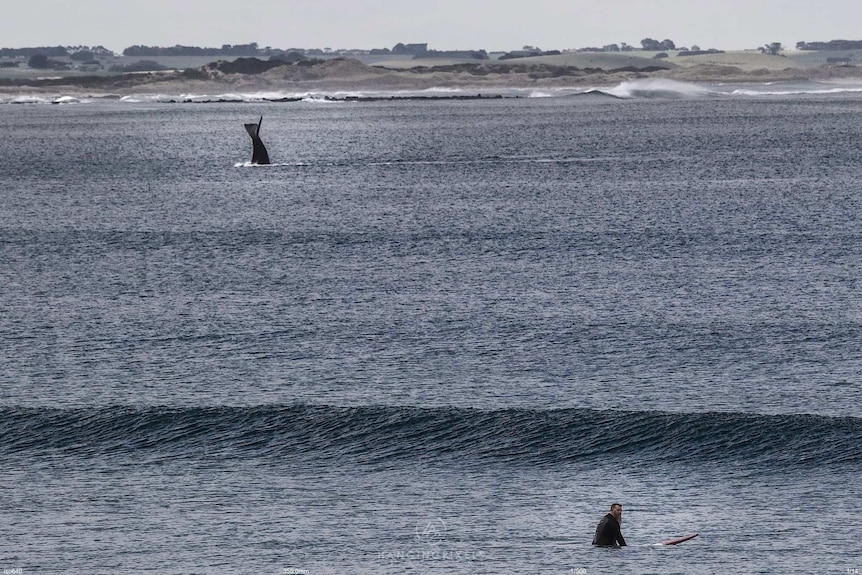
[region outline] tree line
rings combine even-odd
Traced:
[[[833,40],[826,42],[809,42],[801,41],[796,43],[797,50],[816,51],[830,51],[853,50],[857,50],[862,49],[862,40],[858,41],[838,40]]]
[[[55,57],[69,58],[76,59],[76,55],[82,53],[86,53],[101,57],[109,56],[113,56],[113,52],[100,45],[95,47],[85,46],[67,46],[14,48],[0,48],[0,57],[11,58],[24,57],[29,58],[36,55],[42,55],[50,58]]]
[[[232,45],[226,44],[219,48],[177,45],[168,47],[138,45],[130,46],[123,50],[123,56],[225,56],[248,57],[267,55],[274,50],[270,48],[260,49],[256,41],[248,44]],[[281,49],[274,52],[282,53]]]

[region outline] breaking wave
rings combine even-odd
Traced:
[[[0,95],[0,104],[83,104],[113,99],[123,103],[187,103],[194,104],[217,103],[263,103],[300,102],[313,104],[364,101],[411,99],[483,99],[506,98],[555,98],[575,96],[601,96],[624,100],[641,99],[688,99],[722,97],[778,97],[823,96],[862,93],[862,83],[773,82],[758,84],[701,84],[662,78],[643,78],[624,82],[612,87],[572,87],[524,88],[499,86],[481,88],[437,87],[415,90],[342,90],[323,92],[270,91],[205,94],[186,93],[182,94],[134,94],[122,96],[111,94],[80,96],[71,94],[52,96],[25,93],[19,94]]]
[[[667,99],[697,98],[718,95],[718,91],[696,84],[666,79],[638,79],[640,80],[626,81],[621,83],[615,87],[608,89],[600,89],[594,90],[610,96],[621,99],[650,98]]]

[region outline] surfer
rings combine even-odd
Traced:
[[[604,516],[598,525],[591,545],[600,546],[626,546],[626,543],[621,533],[621,524],[622,506],[618,503],[613,503],[610,508],[610,512]]]

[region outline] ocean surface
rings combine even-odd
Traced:
[[[862,570],[862,144],[862,90],[821,84],[715,87],[650,82],[576,93],[506,93],[504,98],[335,101],[232,95],[50,99],[25,94],[0,100],[0,567],[15,574],[232,573],[299,575],[369,574],[858,573]],[[623,505],[624,550],[591,548],[594,527],[615,501]],[[274,164],[253,167],[245,124],[263,117],[261,134]],[[676,547],[655,544],[691,532],[700,536]]]

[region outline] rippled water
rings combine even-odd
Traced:
[[[598,95],[502,100],[170,104],[162,102],[96,101],[70,105],[1,105],[0,233],[0,446],[6,479],[0,493],[0,568],[39,572],[465,573],[729,572],[840,573],[862,568],[857,521],[862,440],[859,180],[862,175],[862,95],[842,94],[612,99]],[[613,501],[624,503],[625,551],[590,548],[594,526]],[[252,146],[241,125],[260,117],[273,166],[248,166]],[[677,547],[655,547],[656,542],[695,531],[700,537]]]

